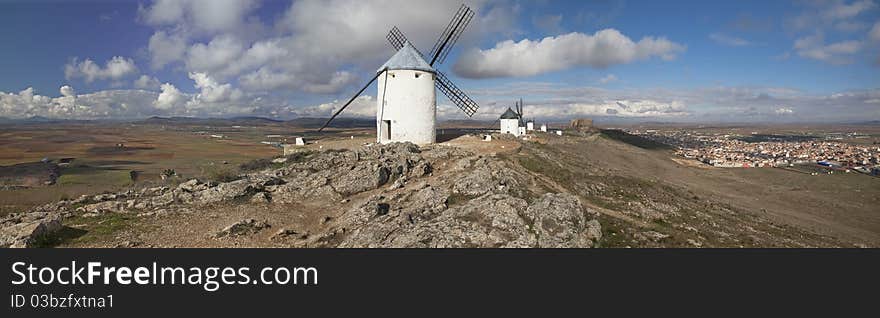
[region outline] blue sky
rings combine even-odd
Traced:
[[[880,4],[874,0],[836,1],[510,1],[481,0],[467,2],[478,14],[444,65],[438,67],[483,106],[476,118],[493,119],[517,98],[523,97],[533,116],[548,119],[587,116],[626,120],[715,121],[852,121],[880,119]],[[4,117],[135,118],[150,116],[227,116],[250,115],[284,118],[328,115],[370,78],[371,72],[393,53],[383,38],[392,25],[398,25],[422,51],[427,51],[460,4],[428,1],[325,1],[183,0],[179,1],[0,1],[0,116]],[[375,109],[374,89],[369,89],[345,115],[369,117]],[[442,118],[462,118],[457,109],[442,98],[437,111]]]

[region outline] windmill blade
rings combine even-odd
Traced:
[[[457,41],[475,14],[470,8],[463,4],[460,8],[441,35],[428,55],[432,57],[430,64],[432,67],[439,59],[439,63],[443,63],[454,45]]]
[[[435,86],[448,97],[450,101],[460,108],[464,113],[471,117],[475,114],[479,107],[480,106],[461,90],[457,87],[441,72],[437,71],[436,75]]]
[[[353,96],[351,98],[344,106],[334,113],[330,119],[317,131],[320,132],[330,124],[339,114],[355,100],[358,96],[378,78],[381,72],[377,72],[375,76],[362,88]]]
[[[399,29],[397,26],[394,26],[389,32],[386,38],[395,50],[399,50],[409,41]],[[414,46],[413,47],[418,53],[424,57],[424,54]]]

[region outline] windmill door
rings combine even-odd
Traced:
[[[390,140],[391,138],[391,120],[383,120],[381,121],[380,134],[380,140]]]

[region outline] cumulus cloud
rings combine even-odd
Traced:
[[[115,56],[106,62],[104,67],[102,67],[91,60],[87,59],[80,61],[76,58],[71,59],[65,66],[65,78],[69,80],[76,78],[83,78],[88,84],[97,80],[103,80],[108,79],[113,80],[117,80],[136,73],[138,69],[132,59],[119,56]]]
[[[157,78],[144,74],[134,81],[133,84],[135,88],[150,90],[155,90],[159,88],[161,82]]]
[[[244,17],[250,12],[258,7],[258,2],[254,0],[157,0],[150,6],[141,9],[141,16],[147,23],[158,26],[188,24],[200,31],[209,32],[221,32],[235,29],[245,23]]]
[[[582,66],[604,69],[612,65],[629,63],[654,57],[670,60],[685,50],[684,46],[661,37],[645,37],[636,42],[614,29],[604,29],[592,35],[576,32],[534,41],[527,39],[516,42],[510,40],[497,43],[494,48],[483,50],[476,49],[465,52],[454,66],[456,74],[469,78],[514,77],[530,76]]]
[[[154,69],[160,69],[166,65],[183,59],[185,53],[187,48],[186,39],[182,36],[178,34],[169,34],[164,31],[157,31],[150,37],[147,48],[151,58],[151,67]]]
[[[0,116],[12,118],[24,118],[36,116],[41,116],[53,118],[74,119],[129,118],[155,113],[150,103],[155,99],[155,93],[143,91],[119,90],[110,90],[87,94],[77,95],[71,86],[62,86],[59,90],[62,96],[52,97],[36,94],[32,87],[17,93],[8,93],[0,92]]]
[[[191,72],[189,75],[190,79],[194,80],[196,89],[197,88],[201,90],[195,97],[194,101],[200,102],[213,103],[232,101],[236,101],[242,98],[243,94],[239,89],[233,88],[230,83],[221,84],[216,81],[204,73],[199,73]]]
[[[177,89],[174,85],[169,83],[165,83],[160,86],[161,92],[157,97],[154,103],[155,107],[161,109],[166,109],[164,110],[175,108],[181,106],[186,99],[186,96]]]
[[[720,33],[713,33],[709,35],[710,39],[719,44],[730,46],[747,46],[752,44],[749,41],[741,38],[735,37]]]
[[[62,96],[69,97],[75,97],[76,95],[75,91],[71,86],[65,85],[60,88],[60,93]]]
[[[141,9],[140,17],[143,22],[156,28],[147,48],[154,70],[170,65],[180,65],[184,71],[203,73],[217,80],[241,83],[241,88],[254,92],[269,92],[276,90],[329,94],[339,93],[361,77],[365,70],[373,70],[393,53],[385,37],[385,32],[395,25],[400,27],[413,42],[427,52],[460,4],[451,2],[423,0],[388,0],[377,2],[350,0],[312,1],[295,1],[271,23],[263,23],[255,11],[260,4],[254,1],[229,1],[229,6],[213,1],[184,0],[180,1],[157,1]],[[476,0],[468,3],[477,13],[459,42],[462,46],[475,42],[482,36],[492,36],[513,30],[519,5],[497,0]],[[222,14],[208,12],[222,7]]]

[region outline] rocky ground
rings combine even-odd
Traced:
[[[26,213],[11,215],[1,220],[0,245],[15,247],[55,245],[122,247],[135,246],[289,246],[312,247],[592,247],[601,239],[602,231],[595,212],[583,207],[578,196],[542,191],[535,178],[509,162],[442,145],[420,148],[407,142],[389,145],[370,145],[353,151],[337,150],[295,155],[269,169],[240,176],[238,180],[227,182],[203,182],[194,178],[176,185],[89,196],[42,206]],[[88,232],[108,232],[103,237]],[[79,239],[88,235],[94,236],[91,240]]]
[[[506,152],[490,153],[441,144],[421,148],[412,144],[368,145],[351,150],[308,151],[276,160],[259,171],[241,175],[234,181],[216,182],[193,179],[170,185],[89,196],[45,205],[28,212],[10,215],[0,220],[0,247],[56,246],[121,247],[605,247],[752,247],[853,246],[860,242],[850,242],[775,221],[755,211],[745,210],[667,183],[618,168],[626,164],[619,159],[602,157],[628,146],[594,134],[560,136],[548,135],[525,142],[497,135],[494,140],[505,143]],[[515,152],[508,145],[518,144]]]

